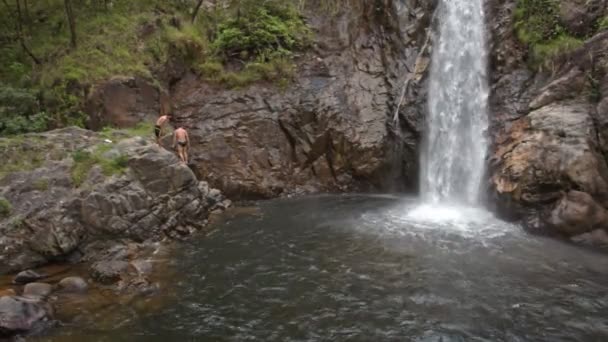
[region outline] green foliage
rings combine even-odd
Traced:
[[[564,33],[564,29],[559,20],[559,2],[556,0],[518,0],[515,12],[515,27],[517,31],[518,38],[524,43],[534,45],[543,42],[549,41]]]
[[[237,87],[260,81],[274,82],[280,86],[287,85],[295,68],[292,59],[295,52],[308,46],[310,42],[311,32],[301,17],[296,3],[303,7],[304,1],[264,0],[231,0],[210,8],[203,6],[194,22],[190,23],[193,8],[197,1],[129,0],[73,2],[78,41],[76,49],[70,46],[70,34],[63,0],[28,1],[29,9],[23,21],[24,41],[40,64],[35,63],[19,41],[15,2],[7,2],[11,10],[0,11],[0,22],[5,23],[5,30],[0,32],[0,79],[5,84],[0,84],[0,135],[39,131],[72,125],[84,127],[87,119],[83,111],[83,101],[98,82],[115,75],[142,76],[155,82],[154,76],[168,62],[177,58],[209,80],[228,86]],[[323,6],[338,7],[335,1],[322,1]]]
[[[575,49],[582,45],[582,39],[573,36],[568,31],[560,22],[559,7],[559,0],[518,0],[515,12],[515,27],[518,39],[529,47],[531,64],[536,67],[540,66],[561,54],[566,53]]]
[[[537,60],[542,61],[546,61],[552,59],[560,54],[566,53],[575,49],[579,47],[583,44],[583,40],[570,36],[567,34],[562,34],[551,40],[546,42],[540,42],[536,44],[532,47],[533,55]]]
[[[194,26],[189,24],[185,24],[180,28],[168,27],[166,35],[169,45],[170,53],[175,54],[184,59],[184,61],[192,65],[199,61],[203,60],[208,49],[208,43],[205,36]]]
[[[49,121],[48,115],[44,112],[40,110],[40,106],[37,95],[34,91],[28,89],[14,88],[0,83],[0,135],[14,134],[30,132],[38,132],[47,129]]]
[[[598,30],[603,30],[608,29],[608,16],[605,16],[599,20],[598,23]]]
[[[48,190],[49,184],[49,180],[45,178],[40,178],[36,180],[35,180],[33,184],[34,188],[39,191],[44,191]]]
[[[256,59],[264,61],[280,57],[289,57],[294,50],[303,48],[308,44],[310,37],[310,31],[300,16],[298,11],[289,1],[271,0],[261,2],[253,0],[243,0],[237,5],[238,11],[237,15],[227,19],[219,25],[218,33],[212,45],[220,55],[227,59],[237,56],[243,59]]]
[[[4,197],[0,197],[0,218],[4,218],[9,217],[12,211],[12,206],[10,202],[6,199]]]
[[[44,145],[29,141],[26,141],[25,136],[21,135],[16,135],[10,137],[0,138],[0,155],[3,159],[2,163],[0,163],[0,179],[3,179],[7,175],[14,172],[27,171],[32,170],[41,166],[44,160]]]
[[[295,66],[290,58],[277,58],[267,61],[254,61],[246,64],[243,69],[236,71],[226,71],[221,63],[215,62],[208,62],[200,65],[197,70],[204,79],[231,88],[241,88],[256,82],[264,81],[276,83],[280,87],[286,87],[295,75]]]
[[[73,164],[71,172],[72,181],[75,187],[80,187],[86,180],[91,169],[96,165],[100,165],[103,175],[108,176],[124,173],[128,167],[128,157],[124,155],[120,155],[111,157],[105,157],[104,155],[108,150],[105,145],[100,145],[93,153],[85,150],[77,150],[72,154]]]
[[[72,167],[71,174],[72,181],[75,187],[79,187],[83,184],[87,177],[90,170],[97,162],[93,157],[91,153],[87,151],[79,150],[73,153],[72,156],[74,163]]]
[[[5,228],[4,232],[0,231],[0,233],[4,233],[4,234],[15,231],[21,228],[23,224],[23,217],[20,215],[15,215],[9,219],[7,223],[4,227]]]

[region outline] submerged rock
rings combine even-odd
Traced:
[[[18,273],[13,280],[13,283],[18,284],[25,284],[33,282],[42,279],[46,277],[46,275],[37,272],[32,270],[27,270]]]
[[[91,274],[92,278],[102,284],[109,285],[113,284],[121,280],[123,274],[127,272],[130,266],[129,262],[118,260],[111,260],[109,261],[101,261],[94,263],[91,267]]]
[[[9,337],[20,334],[24,334],[38,332],[53,324],[53,312],[51,306],[47,303],[39,299],[11,296],[0,297],[0,337]]]
[[[87,292],[89,286],[85,280],[80,277],[73,276],[64,278],[59,282],[57,286],[60,291],[68,293],[83,293]]]
[[[23,296],[26,297],[46,297],[50,295],[52,293],[53,289],[52,285],[45,283],[29,283],[24,286],[23,292]]]

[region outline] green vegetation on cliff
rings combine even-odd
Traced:
[[[584,42],[599,32],[608,28],[608,10],[601,7],[579,4],[571,1],[549,0],[518,0],[514,15],[516,35],[520,41],[529,48],[529,62],[533,68],[551,68],[556,57],[564,56],[582,46]],[[578,6],[582,9],[573,10],[572,6]]]
[[[518,39],[529,47],[530,51],[530,61],[534,66],[538,66],[560,54],[573,50],[583,44],[582,38],[573,36],[560,21],[559,8],[559,1],[555,0],[518,0],[515,15],[515,27]]]
[[[161,86],[164,82],[160,76],[167,65],[178,63],[190,68],[204,78],[221,86],[237,87],[260,81],[271,81],[283,85],[292,78],[295,68],[292,60],[295,52],[304,49],[310,41],[310,31],[299,13],[296,1],[270,0],[221,0],[205,2],[198,0],[165,1],[161,0],[92,0],[84,1],[56,0],[39,1],[23,0],[3,0],[0,21],[3,25],[0,37],[0,135],[37,131],[69,125],[84,126],[87,117],[82,111],[84,100],[97,83],[115,75],[142,76]]]

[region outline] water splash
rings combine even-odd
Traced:
[[[429,101],[429,114],[422,158],[421,187],[423,198],[427,201],[436,203],[446,201],[474,204],[478,201],[481,180],[483,176],[487,143],[485,135],[488,126],[487,117],[488,87],[487,76],[487,52],[485,38],[485,26],[482,0],[469,0],[465,1],[443,0],[438,7],[439,36],[434,45],[430,78]]]

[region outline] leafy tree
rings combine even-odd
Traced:
[[[0,135],[22,133],[47,130],[49,119],[46,113],[40,110],[40,106],[38,96],[32,90],[14,88],[0,84]]]

